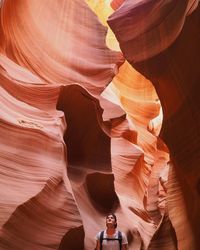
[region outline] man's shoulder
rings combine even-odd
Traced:
[[[104,234],[104,230],[99,231],[96,235],[96,239],[100,239],[100,237],[103,231]]]
[[[126,234],[124,232],[120,231],[121,232],[122,240],[122,244],[127,244],[128,243]]]
[[[125,235],[125,233],[119,229],[118,231],[117,229],[117,234]]]

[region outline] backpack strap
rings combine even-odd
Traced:
[[[118,237],[120,248],[120,250],[122,249],[122,235],[121,231],[118,231]]]
[[[100,236],[100,250],[102,250],[102,243],[104,239],[107,240],[118,240],[119,242],[120,250],[122,249],[122,235],[121,231],[118,231],[118,238],[116,239],[107,238],[103,238],[104,234],[104,231],[101,231]]]
[[[102,245],[104,232],[105,231],[101,231],[100,236],[100,250],[102,250]]]

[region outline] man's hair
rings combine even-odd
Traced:
[[[117,218],[115,214],[113,213],[109,213],[106,217],[106,218],[111,215],[114,217],[115,221],[115,228],[117,228]]]

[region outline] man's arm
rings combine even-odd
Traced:
[[[96,246],[95,250],[100,250],[100,240],[97,240],[96,242]],[[122,249],[123,249],[123,248],[122,247]]]
[[[122,244],[122,250],[128,250],[128,244]]]

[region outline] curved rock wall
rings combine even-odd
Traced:
[[[177,235],[178,245],[178,249],[198,249],[199,243],[199,177],[200,173],[199,168],[199,117],[198,113],[199,107],[198,93],[199,85],[199,37],[198,32],[200,14],[198,5],[198,1],[159,1],[161,9],[156,12],[152,1],[144,1],[137,5],[126,0],[123,5],[110,17],[109,23],[120,42],[120,46],[124,54],[131,64],[136,69],[149,79],[154,85],[160,99],[163,110],[163,123],[161,132],[161,136],[164,140],[169,148],[172,162],[169,179],[167,200],[168,200],[169,215]],[[179,15],[174,16],[177,20],[170,18],[169,23],[170,29],[167,28],[167,19],[178,11]],[[151,22],[158,21],[159,25],[151,26]],[[172,40],[173,44],[168,40],[174,37]],[[121,24],[126,23],[126,28]],[[140,30],[135,29],[140,25]],[[173,30],[176,26],[177,31]],[[163,12],[163,16],[159,14]],[[128,18],[132,15],[132,19]],[[165,19],[162,18],[166,15]]]
[[[165,73],[159,71],[167,63],[163,58],[157,69],[157,57],[153,57],[153,61],[144,61],[143,55],[153,56],[172,44],[145,48],[137,54],[140,62],[136,64],[129,60],[135,69],[124,59],[121,52],[112,51],[108,47],[119,50],[117,43],[109,30],[106,38],[105,20],[113,12],[106,1],[96,2],[77,0],[46,1],[29,0],[3,0],[1,4],[0,51],[0,130],[1,134],[0,145],[0,249],[24,249],[39,250],[62,249],[77,250],[94,248],[95,244],[94,235],[105,227],[105,215],[112,210],[118,216],[118,227],[127,234],[130,249],[180,249],[190,249],[194,246],[191,232],[195,227],[195,221],[191,216],[186,231],[179,226],[185,221],[191,202],[184,202],[192,194],[197,198],[190,180],[196,181],[198,172],[192,164],[193,173],[187,177],[184,166],[180,159],[188,159],[184,153],[176,155],[176,151],[182,148],[177,142],[179,137],[168,135],[167,122],[181,107],[184,98],[175,102],[179,86],[173,83],[178,70],[173,74],[168,63]],[[115,32],[115,27],[120,27],[116,34],[124,55],[128,59],[126,50],[122,47],[122,40],[130,35],[121,32],[120,15],[115,18],[128,5],[127,15],[136,9],[132,1],[112,1],[111,6],[117,10],[110,19],[109,23]],[[175,7],[174,18],[177,12],[183,16],[180,26],[187,35],[190,29],[184,22],[185,15],[190,13],[196,5],[192,1],[188,4],[184,0],[180,8],[170,0],[166,6],[163,1],[159,1],[161,9],[160,18]],[[174,41],[173,53],[179,61],[181,45]],[[171,86],[171,99],[166,101],[165,83]],[[146,12],[154,13],[157,6],[148,1]],[[191,74],[185,69],[183,78],[196,75],[197,68]],[[160,131],[169,148],[173,164],[170,163],[169,150],[159,136]],[[198,200],[193,208],[194,215],[198,215]],[[190,16],[198,22],[197,10]],[[153,19],[147,25],[152,25],[160,19]],[[186,181],[185,189],[179,180]],[[133,22],[140,20],[136,14]],[[134,57],[132,49],[127,54]],[[197,145],[198,140],[193,140],[193,146]],[[184,208],[181,213],[176,205]],[[172,113],[166,113],[172,105]],[[197,25],[192,30],[195,35]],[[197,162],[193,156],[191,163]],[[176,171],[180,171],[181,180]],[[164,119],[164,127],[160,129]],[[154,80],[158,75],[159,81]],[[179,37],[181,41],[186,39]],[[122,33],[124,38],[120,39]]]

